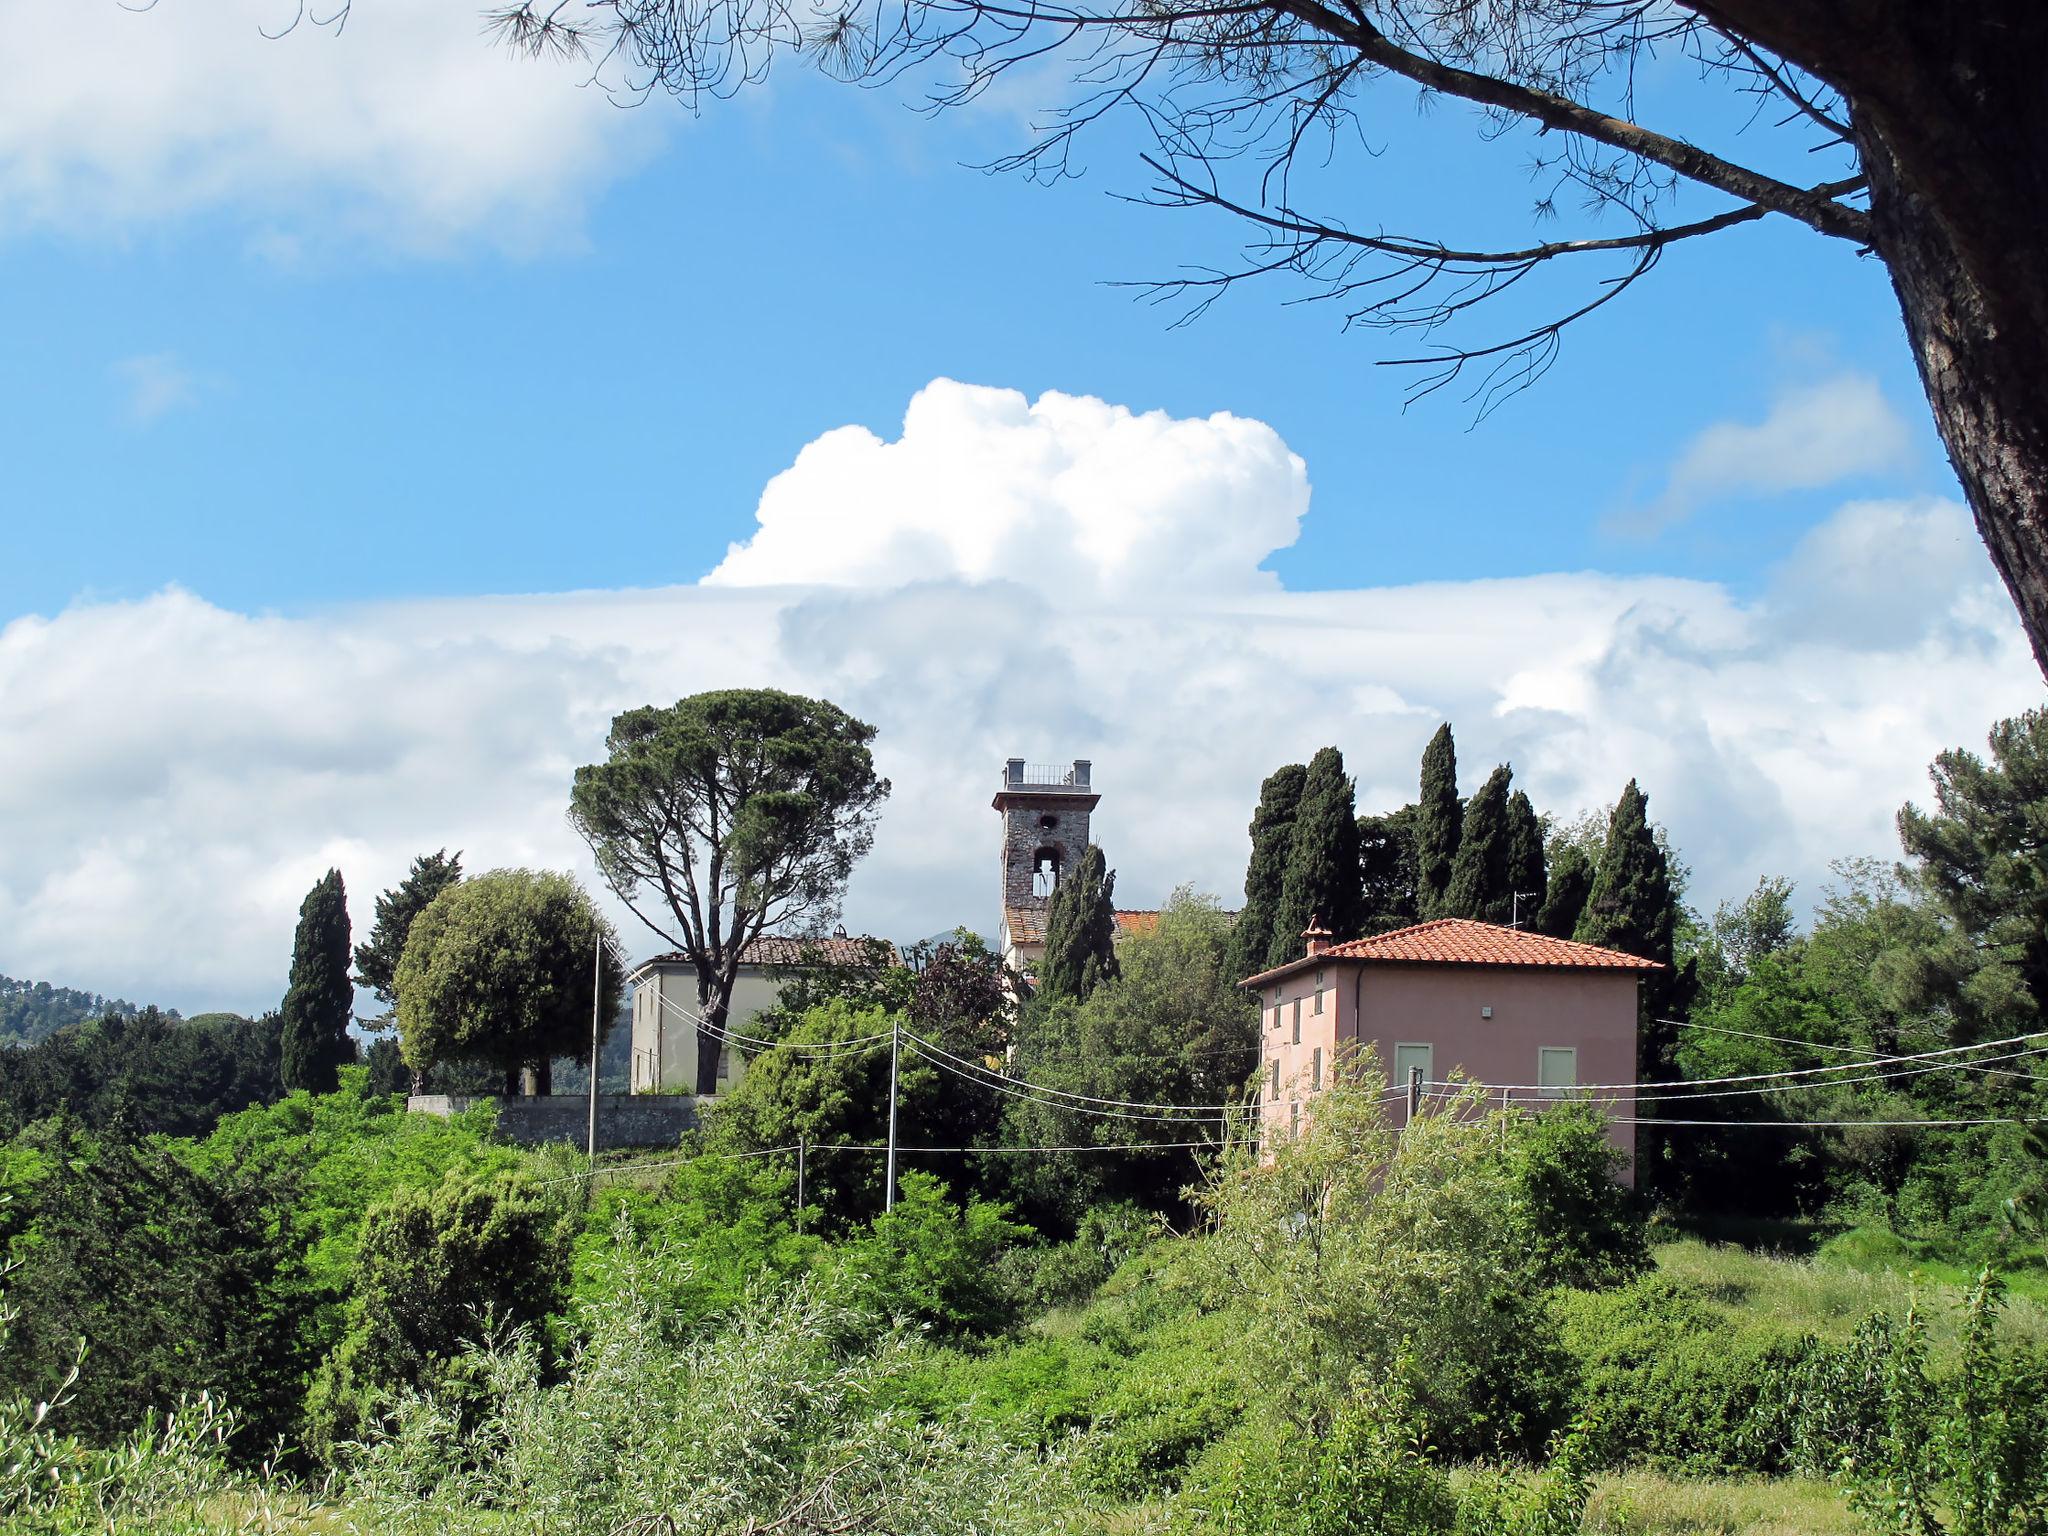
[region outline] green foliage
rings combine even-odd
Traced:
[[[960,928],[951,940],[940,943],[923,956],[905,1005],[911,1029],[929,1038],[1007,1039],[1014,1010],[1013,998],[1020,989],[998,955],[976,934]]]
[[[12,1244],[19,1264],[8,1282],[17,1318],[0,1355],[0,1396],[64,1396],[66,1429],[102,1444],[138,1428],[148,1409],[176,1404],[184,1393],[231,1395],[243,1415],[242,1426],[259,1451],[292,1424],[308,1362],[306,1321],[311,1305],[292,1226],[292,1189],[271,1170],[233,1162],[195,1170],[168,1145],[137,1145],[111,1136],[92,1140],[59,1132],[45,1148],[46,1166],[35,1188],[34,1218]],[[91,1371],[67,1386],[66,1378],[82,1340],[90,1346]]]
[[[457,1396],[465,1384],[452,1370],[468,1347],[482,1342],[495,1329],[537,1329],[567,1298],[569,1237],[561,1208],[528,1182],[503,1174],[475,1178],[457,1173],[431,1189],[403,1189],[366,1214],[352,1271],[345,1330],[338,1349],[322,1364],[308,1400],[309,1433],[330,1456],[338,1445],[361,1436],[400,1400],[404,1392],[433,1386]]]
[[[1463,805],[1458,793],[1455,745],[1449,722],[1443,723],[1432,736],[1421,759],[1420,793],[1416,806],[1414,827],[1418,914],[1424,921],[1444,915],[1442,911],[1462,833]]]
[[[1505,874],[1509,898],[1505,917],[1496,916],[1493,921],[1514,921],[1519,914],[1524,922],[1532,923],[1547,902],[1548,882],[1543,824],[1527,794],[1517,790],[1509,798],[1507,810],[1508,829]],[[1522,898],[1518,907],[1513,899],[1518,895]]]
[[[1956,991],[1966,993],[1982,1012],[2012,1020],[2015,1006],[2036,1017],[2048,1009],[2048,854],[2044,854],[2042,829],[2048,818],[2048,709],[2035,709],[1996,724],[1989,735],[1990,762],[1959,749],[1940,752],[1932,768],[1936,809],[1931,815],[1908,803],[1898,814],[1898,831],[1910,864],[1900,874],[1943,911],[1951,931],[1943,961]]]
[[[125,1134],[205,1135],[223,1115],[280,1097],[280,1025],[276,1014],[252,1021],[228,1014],[208,1014],[184,1021],[151,1008],[64,1026],[33,1045],[0,1050],[0,1135],[14,1134],[37,1120],[59,1115],[91,1129],[120,1127]]]
[[[142,1010],[130,1002],[82,990],[0,976],[0,1044],[31,1044],[67,1025],[110,1016],[131,1017]],[[166,1012],[167,1018],[177,1018],[175,1010]]]
[[[1342,755],[1334,746],[1318,750],[1308,765],[1287,858],[1266,966],[1286,964],[1302,954],[1304,931],[1317,919],[1341,940],[1358,936],[1362,926],[1359,833],[1352,781],[1346,772]]]
[[[1611,1140],[1605,1114],[1591,1104],[1569,1103],[1503,1120],[1503,1153],[1512,1189],[1511,1220],[1517,1242],[1537,1284],[1598,1288],[1624,1283],[1650,1267],[1647,1231],[1639,1201],[1619,1180],[1628,1158]]]
[[[1471,1119],[1483,1106],[1464,1098],[1417,1115],[1397,1136],[1386,1121],[1378,1072],[1346,1063],[1298,1135],[1274,1141],[1267,1164],[1242,1153],[1223,1164],[1203,1197],[1215,1231],[1204,1247],[1217,1297],[1238,1298],[1248,1320],[1241,1368],[1263,1374],[1283,1411],[1305,1435],[1320,1435],[1336,1423],[1361,1382],[1377,1382],[1415,1406],[1431,1442],[1455,1453],[1540,1444],[1555,1406],[1546,1400],[1556,1367],[1548,1358],[1534,1288],[1510,1213],[1514,1192],[1494,1125]]]
[[[443,892],[461,880],[461,852],[449,856],[445,848],[433,854],[415,857],[404,881],[376,897],[373,926],[369,938],[354,948],[357,985],[369,988],[390,1008],[397,1000],[395,977],[414,919]]]
[[[347,1490],[371,1528],[400,1535],[516,1529],[528,1536],[582,1536],[591,1531],[887,1531],[909,1536],[1042,1536],[1068,1501],[1063,1468],[981,1421],[923,1420],[889,1406],[893,1387],[917,1357],[909,1339],[808,1286],[760,1295],[713,1328],[678,1336],[661,1313],[663,1285],[642,1283],[655,1254],[630,1260],[614,1294],[581,1309],[585,1340],[553,1380],[530,1345],[502,1344],[465,1365],[464,1378],[482,1383],[487,1395],[452,1406],[429,1395],[401,1402],[392,1432],[355,1457]]]
[[[550,871],[507,869],[487,873],[446,889],[415,918],[395,979],[402,1055],[416,1071],[443,1061],[487,1061],[505,1074],[508,1093],[522,1067],[536,1074],[538,1091],[548,1093],[548,1064],[553,1057],[589,1050],[594,984],[599,987],[598,1008],[607,1028],[616,1017],[623,976],[614,952],[612,928],[572,876]],[[600,979],[594,961],[600,935],[606,940]]]
[[[1254,1421],[1219,1445],[1204,1459],[1176,1507],[1177,1529],[1199,1536],[1378,1536],[1382,1533],[1450,1533],[1458,1528],[1458,1500],[1446,1473],[1429,1461],[1425,1433],[1418,1419],[1400,1405],[1379,1395],[1342,1407],[1314,1439],[1302,1443],[1289,1425]]]
[[[1583,850],[1575,845],[1564,845],[1558,852],[1549,871],[1547,892],[1536,923],[1538,930],[1553,937],[1569,938],[1574,934],[1591,892],[1595,874],[1594,865]]]
[[[1028,1311],[1081,1302],[1158,1234],[1160,1224],[1156,1214],[1134,1203],[1119,1201],[1090,1207],[1078,1222],[1074,1236],[1066,1241],[1012,1249],[1003,1259],[1003,1286],[1010,1296]]]
[[[1795,1377],[1793,1419],[1800,1457],[1808,1466],[1841,1476],[1854,1506],[1876,1527],[1906,1536],[2036,1536],[2048,1527],[2048,1352],[2002,1345],[1996,1327],[2003,1296],[2002,1283],[1986,1271],[1965,1301],[1960,1357],[1950,1375],[1936,1376],[1930,1369],[1927,1329],[1914,1311],[1898,1324],[1880,1313],[1867,1320],[1844,1355],[1817,1359]]]
[[[195,1165],[207,1171],[233,1165],[247,1166],[296,1190],[293,1228],[309,1280],[331,1309],[345,1289],[365,1213],[400,1190],[438,1185],[453,1169],[479,1175],[517,1165],[521,1154],[493,1142],[493,1114],[485,1107],[451,1118],[407,1113],[397,1100],[366,1094],[366,1072],[360,1067],[342,1069],[342,1089],[331,1095],[294,1094],[276,1103],[226,1117],[192,1155]],[[314,1320],[311,1348],[321,1354],[332,1346],[334,1320]]]
[[[898,1022],[877,1009],[859,1009],[842,999],[806,1013],[784,1036],[783,1047],[755,1056],[738,1087],[707,1109],[706,1145],[723,1152],[794,1148],[801,1139],[815,1149],[808,1161],[807,1191],[814,1231],[830,1235],[867,1220],[882,1209],[884,1160],[870,1150],[886,1142],[889,1106],[890,1030]],[[1002,1100],[992,1089],[946,1073],[907,1042],[901,1050],[897,1086],[899,1142],[907,1146],[966,1147],[993,1142]],[[968,1060],[980,1059],[999,1047],[972,1025],[938,1037],[940,1048]],[[825,1051],[814,1048],[881,1035],[864,1050]],[[784,1150],[773,1159],[777,1167],[794,1172],[796,1152]]]
[[[1435,916],[1471,918],[1491,922],[1506,922],[1511,898],[1509,797],[1512,774],[1508,765],[1499,765],[1467,803],[1450,879]]]
[[[867,1231],[833,1247],[824,1271],[845,1295],[884,1317],[909,1320],[947,1338],[998,1333],[1007,1328],[1012,1317],[1011,1299],[1003,1287],[1000,1261],[1005,1251],[1030,1238],[1031,1230],[1010,1219],[1007,1206],[976,1199],[960,1207],[947,1200],[945,1184],[929,1174],[913,1170],[900,1175],[900,1190],[893,1208],[875,1216]]]
[[[1212,899],[1183,888],[1173,894],[1152,931],[1131,936],[1120,947],[1121,975],[1080,1004],[1035,1002],[1018,1023],[1012,1074],[1067,1094],[1131,1103],[1205,1105],[1236,1102],[1257,1061],[1257,1006],[1231,973],[1229,922]],[[1045,1223],[1067,1226],[1093,1205],[1122,1199],[1156,1210],[1176,1209],[1180,1190],[1201,1168],[1197,1157],[1184,1149],[1153,1152],[1046,1154],[1020,1160],[1011,1172],[1026,1209]],[[1059,1147],[1202,1142],[1221,1136],[1216,1117],[1191,1115],[1187,1120],[1153,1121],[1099,1116],[1037,1100],[1010,1098],[1005,1106],[1005,1139],[1015,1146]]]
[[[281,1011],[280,1076],[285,1089],[325,1093],[335,1090],[338,1068],[355,1060],[355,1047],[348,1034],[354,993],[349,973],[349,920],[341,872],[331,868],[302,901],[295,937],[289,987]]]
[[[1419,920],[1418,897],[1419,878],[1414,833],[1418,808],[1412,804],[1385,815],[1360,817],[1358,825],[1360,843],[1362,931],[1367,934],[1385,932],[1414,924]]]
[[[1647,820],[1647,798],[1631,778],[1614,809],[1588,898],[1574,933],[1574,939],[1669,965],[1672,959],[1676,908],[1666,856]]]
[[[808,1271],[820,1253],[820,1241],[795,1229],[793,1173],[752,1160],[740,1161],[713,1156],[679,1162],[656,1191],[610,1188],[593,1199],[573,1248],[573,1293],[579,1305],[590,1306],[618,1293],[631,1276],[652,1295],[659,1289],[660,1313],[685,1332],[737,1306],[761,1285],[789,1280]]]
[[[1118,965],[1114,897],[1115,871],[1107,869],[1103,851],[1091,842],[1076,869],[1061,879],[1048,903],[1044,947],[1036,980],[1039,995],[1050,1000],[1084,1001],[1095,989],[1116,976]]]
[[[1782,1434],[1759,1432],[1785,1401],[1786,1385],[1813,1347],[1808,1340],[1759,1320],[1738,1327],[1697,1288],[1653,1273],[1623,1287],[1602,1292],[1558,1291],[1547,1304],[1565,1355],[1574,1365],[1574,1411],[1600,1424],[1600,1455],[1610,1464],[1645,1463],[1659,1468],[1699,1475],[1731,1471],[1780,1472],[1790,1459]]]
[[[1244,904],[1232,937],[1229,966],[1239,978],[1264,970],[1273,942],[1294,827],[1306,779],[1306,766],[1288,763],[1275,770],[1262,782],[1259,800],[1248,829],[1251,846],[1244,887]]]
[[[646,923],[699,968],[700,1008],[713,1027],[723,1022],[744,950],[765,931],[823,924],[835,916],[853,866],[872,846],[875,821],[891,785],[875,773],[870,745],[876,730],[829,703],[770,689],[733,689],[696,694],[667,707],[640,707],[613,718],[605,762],[577,768],[569,813],[612,890]],[[701,1033],[697,1092],[708,1095],[716,1089],[717,1042]]]

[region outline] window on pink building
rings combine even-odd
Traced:
[[[1320,1091],[1323,1085],[1322,1078],[1323,1052],[1321,1047],[1316,1047],[1312,1055],[1312,1075],[1311,1086],[1313,1090]]]
[[[1576,1048],[1545,1047],[1539,1049],[1538,1080],[1544,1096],[1560,1096],[1577,1084]]]
[[[1317,1015],[1321,1015],[1324,1010],[1324,991],[1319,988],[1314,995],[1312,1012]]]
[[[1301,1008],[1300,999],[1293,1000],[1292,1009],[1292,1043],[1297,1045],[1301,1044]]]

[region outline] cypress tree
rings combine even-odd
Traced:
[[[1594,866],[1581,847],[1567,843],[1559,852],[1555,866],[1550,872],[1547,891],[1536,925],[1540,933],[1559,938],[1572,938],[1585,907],[1594,878]]]
[[[1573,937],[1582,941],[1669,965],[1672,961],[1675,914],[1667,860],[1647,820],[1647,799],[1632,778],[1612,813],[1604,848]]]
[[[1448,721],[1438,728],[1425,750],[1421,763],[1420,793],[1414,826],[1417,881],[1417,908],[1420,919],[1429,920],[1446,914],[1442,910],[1462,832],[1463,807],[1457,792],[1457,770],[1454,739]]]
[[[1293,833],[1307,770],[1303,764],[1287,764],[1276,770],[1262,782],[1259,802],[1250,824],[1251,851],[1246,873],[1244,906],[1232,932],[1228,962],[1234,980],[1262,970],[1271,945]]]
[[[1361,933],[1383,933],[1414,924],[1418,916],[1414,826],[1417,808],[1411,803],[1396,811],[1376,816],[1361,816],[1359,822],[1363,923]]]
[[[373,926],[369,938],[354,949],[358,985],[369,987],[388,1007],[396,1002],[393,980],[414,919],[440,894],[461,879],[461,852],[450,856],[444,848],[431,855],[416,856],[404,881],[376,897]]]
[[[1362,926],[1359,838],[1353,787],[1339,750],[1329,746],[1317,752],[1308,765],[1266,963],[1269,967],[1287,963],[1302,954],[1304,929],[1317,917],[1340,941],[1358,936]]]
[[[1533,927],[1547,900],[1548,886],[1542,823],[1527,795],[1517,789],[1508,801],[1507,873],[1509,898],[1509,922],[1518,917]],[[1518,909],[1513,898],[1519,892],[1523,899]]]
[[[1509,804],[1510,767],[1498,766],[1466,805],[1457,852],[1437,916],[1471,918],[1491,922],[1505,921],[1508,900]]]
[[[347,1033],[354,995],[350,974],[350,928],[343,877],[339,871],[331,868],[309,893],[300,907],[289,986],[282,1010],[280,1075],[286,1091],[332,1092],[338,1086],[338,1066],[354,1060],[355,1048]]]
[[[1041,997],[1084,1000],[1097,986],[1117,975],[1113,894],[1115,872],[1107,868],[1102,850],[1091,842],[1074,873],[1059,882],[1048,905],[1045,950],[1039,967],[1038,990]]]

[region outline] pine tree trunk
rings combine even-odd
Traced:
[[[710,1096],[716,1094],[719,1056],[724,1043],[720,1033],[725,1029],[726,1005],[715,991],[708,992],[700,985],[699,1012],[705,1023],[698,1028],[695,1092],[700,1096]]]
[[[2039,105],[2048,73],[2048,34],[2039,0],[1985,0],[1969,5],[1902,4],[1855,71],[1853,126],[1870,186],[1875,251],[1887,264],[1935,421],[1992,560],[2017,605],[2039,666],[2048,673],[2048,118]]]

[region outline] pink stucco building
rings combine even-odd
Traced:
[[[1615,951],[1466,919],[1443,919],[1332,946],[1326,934],[1311,928],[1305,957],[1245,980],[1262,1003],[1261,1116],[1268,1141],[1296,1130],[1337,1062],[1372,1050],[1391,1083],[1406,1085],[1414,1068],[1432,1085],[1460,1077],[1495,1085],[1494,1100],[1537,1109],[1583,1085],[1632,1084],[1636,1081],[1639,979],[1660,965]],[[1618,1122],[1634,1118],[1634,1089],[1601,1087],[1590,1095]],[[1634,1182],[1633,1126],[1617,1122],[1610,1128],[1615,1145],[1629,1155],[1627,1178]],[[1405,1099],[1391,1110],[1396,1125],[1406,1120]]]

